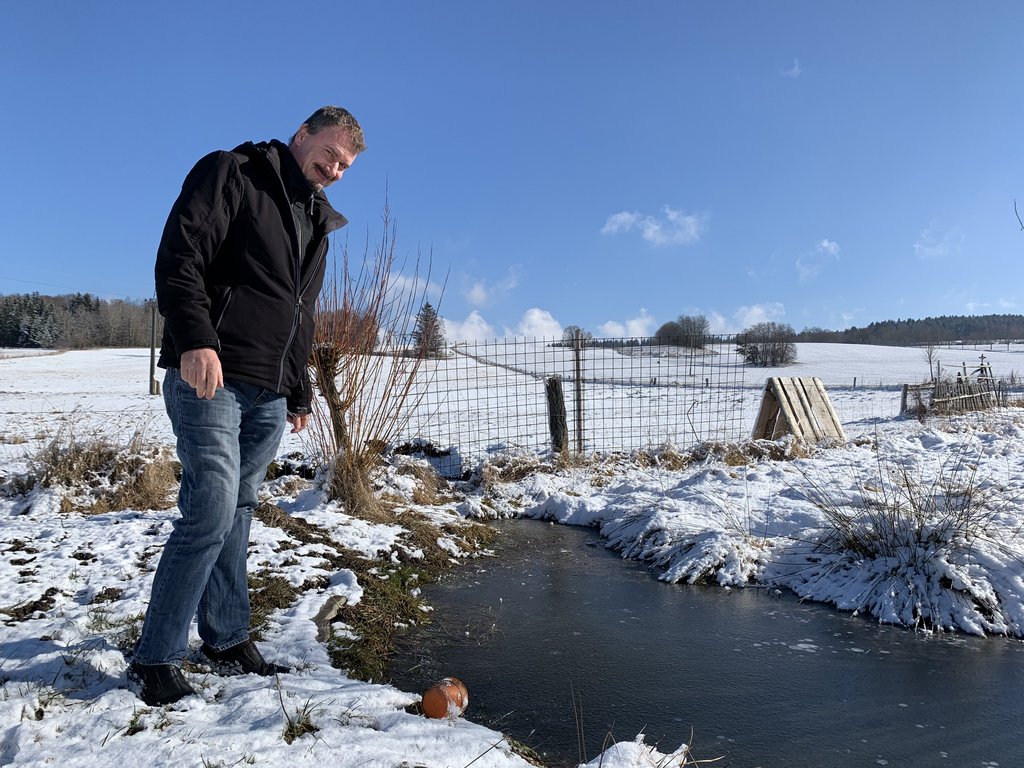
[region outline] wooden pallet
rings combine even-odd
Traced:
[[[786,434],[792,434],[799,438],[815,443],[830,437],[845,443],[846,437],[838,417],[831,404],[820,379],[816,377],[773,377],[768,379],[760,410],[752,436],[756,439],[776,439]]]

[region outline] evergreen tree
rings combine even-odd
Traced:
[[[412,336],[415,356],[422,358],[444,358],[447,344],[441,319],[432,305],[428,301],[421,308],[416,317],[415,325]]]

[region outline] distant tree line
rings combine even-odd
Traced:
[[[88,293],[80,293],[57,296],[44,296],[37,293],[0,296],[0,347],[19,348],[77,349],[101,347],[145,347],[150,345],[152,319],[149,303],[144,301],[100,299]],[[162,330],[162,319],[157,315],[157,339]]]
[[[861,328],[853,327],[843,330],[832,330],[816,327],[809,327],[797,333],[789,324],[759,323],[743,330],[737,337],[770,335],[778,340],[784,338],[789,342],[824,342],[906,346],[919,346],[952,342],[986,342],[1024,339],[1024,315],[997,315],[928,317],[922,320],[902,319],[875,322]],[[635,345],[671,345],[694,348],[711,343],[719,343],[724,336],[710,334],[708,320],[702,315],[689,316],[681,315],[678,319],[661,324],[653,336],[627,340],[595,340],[591,334],[574,325],[568,327],[559,346],[568,344],[577,330],[585,346],[620,346],[624,343]]]
[[[0,296],[0,347],[33,348],[144,347],[150,344],[151,310],[148,301],[120,299],[105,300],[86,293],[48,296],[32,293]],[[774,345],[797,342],[826,342],[889,345],[926,345],[953,341],[972,342],[1024,339],[1024,315],[992,314],[975,316],[946,316],[875,322],[864,327],[835,330],[813,327],[796,332],[788,325],[773,323],[756,325],[744,330],[738,337],[770,337]],[[591,333],[575,325],[567,327],[558,346],[571,346],[577,337],[584,346],[600,347],[666,345],[694,348],[720,343],[724,337],[709,333],[709,321],[702,315],[682,316],[659,327],[653,336],[626,340],[595,339]],[[420,310],[414,335],[419,354],[434,357],[445,344],[443,328],[434,308],[426,305]],[[158,340],[162,329],[162,317],[156,317]],[[790,349],[784,348],[783,358],[789,357]],[[373,333],[360,335],[372,339]]]
[[[854,327],[838,331],[809,327],[795,335],[794,340],[800,342],[828,342],[869,344],[898,346],[905,345],[919,345],[954,341],[975,342],[1001,340],[1024,339],[1024,315],[992,314],[975,316],[950,316],[930,317],[920,320],[904,319],[890,320],[872,323],[862,328]]]

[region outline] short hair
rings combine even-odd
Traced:
[[[347,130],[353,143],[353,148],[356,153],[365,152],[366,146],[363,131],[355,117],[346,109],[336,106],[325,106],[318,109],[303,123],[306,127],[309,134],[315,134],[324,128],[341,127]],[[295,140],[294,134],[289,143]]]

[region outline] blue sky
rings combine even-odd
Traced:
[[[342,234],[355,254],[379,239],[381,209],[390,202],[400,255],[431,254],[433,279],[448,275],[440,310],[453,336],[551,335],[574,323],[598,335],[644,334],[681,314],[705,314],[715,330],[736,331],[761,320],[838,329],[897,317],[1024,312],[1024,235],[1012,209],[1016,198],[1024,211],[1024,2],[999,2],[602,2],[439,0],[432,2],[74,2],[4,4],[0,29],[0,129],[7,151],[0,201],[0,293],[86,291],[108,298],[151,297],[153,257],[164,219],[188,169],[202,154],[250,139],[287,138],[316,107],[333,102],[349,108],[365,127],[369,149],[328,195],[352,223]]]

